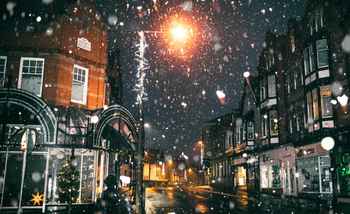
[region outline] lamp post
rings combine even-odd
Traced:
[[[332,188],[332,196],[329,204],[331,209],[335,209],[333,208],[335,207],[337,202],[336,193],[336,184],[337,180],[336,176],[337,169],[336,162],[336,158],[334,153],[335,141],[332,137],[328,136],[329,137],[324,137],[321,141],[321,147],[325,150],[329,152],[330,156],[330,160],[331,166],[330,170],[331,174]]]
[[[137,147],[137,174],[136,197],[136,201],[137,213],[141,214],[145,213],[145,198],[144,194],[143,173],[144,146],[145,139],[145,135],[144,110],[143,101],[145,101],[147,94],[145,88],[145,84],[146,70],[149,68],[148,61],[145,56],[145,50],[147,46],[145,34],[149,33],[154,34],[165,34],[169,35],[170,41],[170,45],[178,44],[182,46],[187,43],[189,38],[190,28],[187,28],[182,24],[174,22],[170,27],[168,32],[158,31],[139,31],[138,34],[139,36],[138,49],[136,53],[136,59],[138,63],[137,70],[137,83],[135,87],[135,91],[137,92],[137,102],[139,109],[139,137]]]

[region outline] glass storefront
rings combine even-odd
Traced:
[[[21,200],[21,207],[42,206],[44,200],[49,204],[57,204],[61,203],[59,198],[58,187],[59,173],[63,166],[65,161],[72,157],[72,149],[50,148],[49,151],[35,151],[25,157],[25,153],[20,151],[0,151],[0,195],[2,207],[18,207]],[[106,165],[107,161],[104,152],[92,150],[80,149],[75,149],[74,156],[73,165],[76,169],[79,175],[79,194],[75,203],[92,203],[101,192],[101,188],[103,184],[103,180],[108,173]],[[40,199],[37,203],[33,199],[36,194]],[[24,175],[22,175],[22,169],[24,163],[25,167]],[[21,186],[23,186],[22,194],[20,198]],[[22,183],[23,176],[23,184]]]
[[[305,193],[332,193],[332,184],[330,168],[330,158],[327,154],[326,156],[317,156],[301,158],[297,159],[296,163],[297,165],[297,174],[298,188],[298,192]]]
[[[281,174],[280,165],[281,167],[280,161],[278,161],[270,160],[269,163],[262,164],[260,167],[260,171],[261,177],[260,175],[261,188],[277,189],[281,188]]]

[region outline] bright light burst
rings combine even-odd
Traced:
[[[191,31],[188,27],[185,26],[180,23],[174,23],[170,30],[170,32],[171,38],[173,42],[182,42],[180,43],[186,42],[189,38]]]

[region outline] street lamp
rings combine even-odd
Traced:
[[[173,43],[174,42],[185,43],[189,38],[191,30],[191,29],[187,27],[180,23],[177,22],[176,21],[170,29],[170,35]]]
[[[329,151],[333,149],[335,145],[335,142],[333,138],[331,137],[326,137],[322,139],[321,142],[321,147],[327,151]]]
[[[245,79],[250,90],[251,90],[253,97],[255,103],[257,104],[257,100],[256,95],[253,89],[250,81],[250,77],[251,75],[249,71],[245,71],[243,74],[243,76]]]
[[[137,148],[137,168],[138,176],[137,174],[138,185],[136,185],[136,205],[139,213],[144,213],[145,211],[144,199],[143,174],[143,163],[144,156],[145,128],[149,127],[150,124],[144,123],[144,116],[143,101],[146,99],[145,84],[146,71],[149,67],[147,59],[145,57],[145,50],[147,46],[145,34],[149,33],[154,34],[162,34],[166,33],[167,37],[170,38],[169,45],[178,48],[179,46],[182,53],[183,51],[183,45],[188,44],[190,36],[189,34],[194,32],[180,22],[172,22],[172,23],[166,32],[160,31],[138,31],[139,38],[138,49],[136,55],[138,63],[136,77],[137,75],[137,82],[135,88],[136,93],[137,91],[137,102],[139,109],[140,124],[139,125],[139,138]]]

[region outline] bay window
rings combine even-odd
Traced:
[[[73,73],[72,90],[71,97],[71,101],[77,103],[82,104],[86,104],[87,97],[87,93],[88,73],[88,69],[77,65],[74,65]]]
[[[316,41],[317,57],[317,64],[318,68],[328,67],[328,50],[327,39],[323,39]]]
[[[6,77],[5,79],[6,71],[7,57],[5,56],[0,56],[0,87],[4,87],[5,81]]]
[[[332,118],[333,116],[333,108],[331,104],[332,94],[331,90],[331,86],[327,85],[328,86],[320,86],[319,90],[316,88],[306,94],[307,106],[307,121],[309,129],[309,132],[311,132],[318,129],[320,126],[319,120],[322,119]]]
[[[34,58],[22,57],[21,59],[20,66],[20,70],[18,84],[18,88],[20,88],[31,92],[37,95],[37,96],[41,96],[42,92],[43,79],[44,67],[44,59],[42,58]]]

